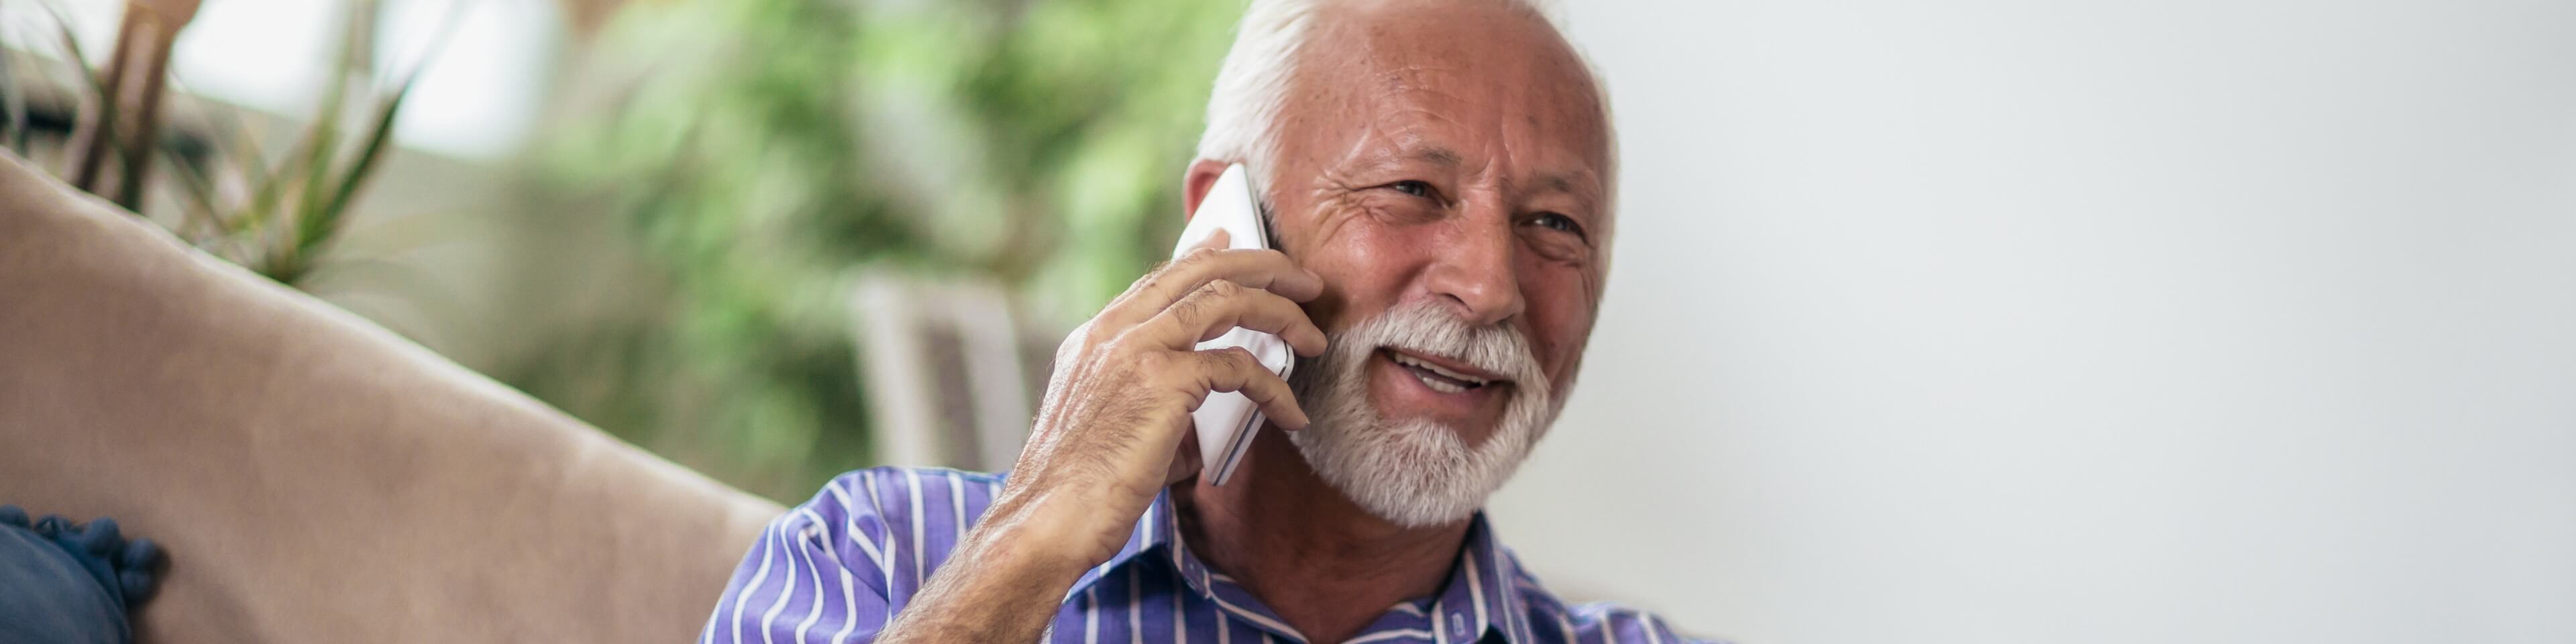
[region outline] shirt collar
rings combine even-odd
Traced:
[[[1435,641],[1458,643],[1477,641],[1490,631],[1515,644],[1532,641],[1528,612],[1515,582],[1521,575],[1516,558],[1500,543],[1483,511],[1473,515],[1465,542],[1440,593],[1431,599],[1427,609],[1418,600],[1407,603],[1424,610],[1425,628],[1435,633]],[[1106,574],[1132,562],[1148,559],[1166,560],[1195,594],[1223,603],[1225,595],[1249,597],[1224,574],[1213,571],[1190,552],[1180,533],[1169,490],[1159,495],[1140,518],[1129,540],[1116,555],[1088,572],[1074,584],[1068,598],[1081,592]],[[1240,607],[1258,613],[1253,621],[1276,621],[1264,606]]]

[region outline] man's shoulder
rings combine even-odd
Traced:
[[[883,574],[881,592],[900,585],[917,590],[921,577],[944,561],[962,536],[988,509],[1003,483],[1000,475],[939,468],[884,466],[846,472],[830,480],[809,501],[791,510],[780,527],[841,549],[871,563]],[[1516,553],[1498,547],[1512,563],[1511,588],[1522,601],[1529,627],[1545,641],[1690,643],[1716,641],[1676,633],[1664,618],[1642,609],[1606,602],[1570,605],[1547,589],[1521,565]],[[878,579],[869,578],[869,586],[880,586]]]
[[[885,465],[847,471],[833,478],[832,483],[852,482],[862,484],[868,480],[875,480],[890,484],[898,479],[907,483],[914,480],[932,481],[954,479],[981,485],[999,484],[1003,478],[1000,474],[960,470],[946,467],[925,467]]]
[[[1001,476],[943,468],[882,466],[846,472],[831,479],[806,502],[790,510],[789,522],[808,524],[812,532],[830,542],[852,545],[880,557],[889,552],[925,551],[944,555],[985,512],[1000,489]]]
[[[1643,609],[1611,602],[1598,601],[1580,604],[1569,604],[1543,586],[1524,568],[1520,568],[1514,554],[1515,573],[1514,588],[1528,614],[1528,626],[1545,641],[1582,642],[1644,642],[1725,644],[1723,640],[1714,640],[1698,635],[1679,633],[1661,616]]]
[[[927,512],[943,510],[954,520],[958,508],[969,505],[978,510],[965,516],[969,521],[981,515],[980,508],[988,505],[1002,483],[1000,475],[932,467],[879,466],[851,471],[835,476],[794,512],[811,512],[826,518],[869,516],[902,521],[931,518]]]

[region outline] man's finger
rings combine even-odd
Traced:
[[[1325,350],[1327,338],[1296,303],[1274,292],[1242,286],[1225,279],[1208,283],[1131,331],[1144,345],[1175,350],[1188,350],[1202,342],[1216,338],[1237,327],[1275,335],[1288,343],[1299,355],[1318,356]]]
[[[1191,352],[1200,366],[1194,370],[1199,379],[1191,385],[1207,391],[1241,393],[1256,404],[1271,423],[1292,431],[1306,427],[1312,421],[1297,404],[1293,391],[1285,381],[1267,369],[1248,351],[1238,347]],[[1198,405],[1193,403],[1190,410],[1195,411]]]
[[[1309,301],[1321,295],[1323,286],[1320,276],[1298,267],[1284,254],[1271,250],[1229,249],[1203,249],[1193,251],[1146,275],[1107,307],[1097,319],[1108,323],[1105,328],[1120,328],[1142,322],[1210,282],[1221,280],[1276,293],[1293,301]]]

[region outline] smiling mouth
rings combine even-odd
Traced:
[[[1404,369],[1433,391],[1443,393],[1459,393],[1506,382],[1502,380],[1486,378],[1453,370],[1404,353],[1389,349],[1382,350],[1391,362]]]

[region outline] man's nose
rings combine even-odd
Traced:
[[[1495,324],[1519,315],[1526,305],[1517,283],[1514,255],[1516,240],[1508,214],[1497,207],[1479,204],[1473,206],[1454,221],[1453,235],[1431,250],[1431,269],[1426,272],[1427,284],[1433,295],[1443,296],[1453,301],[1466,321],[1479,325]]]

